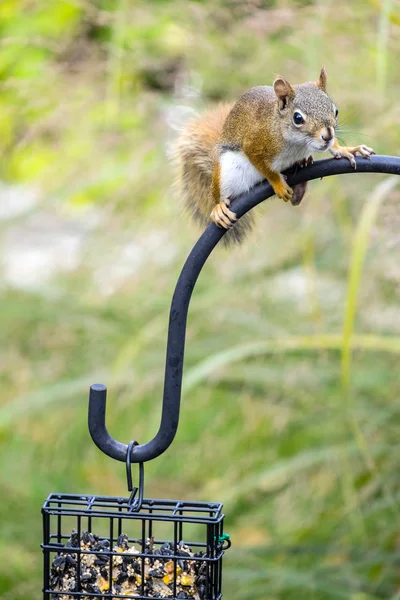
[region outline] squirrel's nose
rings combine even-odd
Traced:
[[[333,133],[333,128],[331,127],[327,127],[321,134],[321,138],[326,142],[328,142],[332,140],[334,134]]]

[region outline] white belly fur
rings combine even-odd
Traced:
[[[245,154],[241,151],[230,151],[223,152],[220,158],[220,165],[221,169],[220,176],[221,198],[233,198],[248,191],[255,185],[265,178],[252,164]],[[309,148],[305,145],[297,145],[293,144],[285,149],[275,160],[272,167],[275,172],[281,172],[294,165],[294,163],[308,157],[311,153]]]
[[[233,151],[229,150],[221,154],[220,161],[220,178],[221,198],[233,198],[243,193],[248,191],[257,183],[264,179],[263,175],[254,167],[245,154],[241,151]]]

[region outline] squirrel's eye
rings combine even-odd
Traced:
[[[335,118],[339,117],[338,116],[339,111],[337,110],[339,109],[335,108]]]
[[[303,124],[304,122],[304,118],[299,112],[295,112],[293,115],[293,121],[295,125],[299,126]]]

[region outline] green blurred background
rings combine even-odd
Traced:
[[[400,0],[213,0],[205,1],[119,0],[1,0],[0,9],[0,383],[1,496],[0,505],[0,595],[3,600],[41,599],[41,505],[50,491],[118,495],[126,494],[124,467],[101,454],[90,440],[86,425],[88,385],[99,380],[109,386],[108,429],[121,441],[152,439],[159,425],[169,304],[178,273],[199,232],[187,222],[170,190],[173,177],[166,150],[185,114],[238,96],[252,85],[270,84],[277,73],[296,83],[316,78],[322,65],[327,67],[329,92],[339,107],[346,142],[372,145],[378,154],[398,154],[400,149]],[[190,308],[180,429],[172,448],[146,468],[148,496],[224,502],[233,547],[225,557],[224,596],[234,600],[400,599],[400,405],[399,401],[400,305],[400,191],[395,178],[357,174],[313,182],[299,209],[274,200],[256,209],[257,228],[243,248],[215,251],[200,277]]]

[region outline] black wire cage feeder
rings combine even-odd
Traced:
[[[226,231],[211,223],[193,248],[178,279],[171,305],[167,345],[162,414],[159,431],[150,442],[143,444],[132,441],[127,445],[117,441],[110,436],[105,425],[107,387],[98,383],[90,387],[88,425],[93,442],[108,456],[126,464],[129,498],[52,493],[42,507],[44,569],[43,600],[60,600],[108,598],[219,600],[222,596],[222,561],[224,553],[230,546],[229,536],[224,532],[224,516],[221,503],[194,502],[144,498],[144,463],[161,455],[172,443],[178,427],[187,315],[191,296],[199,274],[208,257]],[[400,157],[372,156],[370,160],[357,159],[355,171],[346,159],[329,159],[319,161],[303,169],[287,171],[288,183],[292,185],[327,176],[348,173],[380,173],[400,175]],[[273,195],[273,189],[264,181],[232,203],[238,219],[259,203]],[[132,487],[131,463],[137,463],[139,467],[138,487]]]

